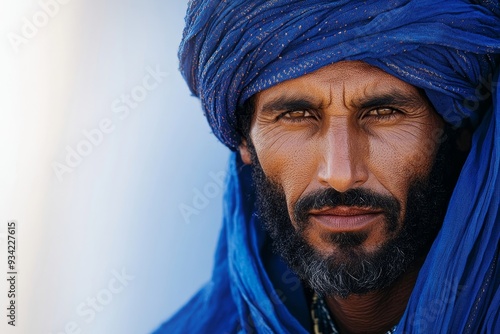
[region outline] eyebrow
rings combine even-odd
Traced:
[[[385,106],[396,106],[408,108],[417,108],[428,103],[427,99],[423,93],[419,91],[419,94],[400,92],[402,91],[397,90],[366,96],[350,103],[351,106],[360,109],[366,109]],[[264,104],[261,109],[261,112],[266,113],[273,113],[286,110],[317,110],[322,108],[321,104],[313,102],[313,99],[307,96],[303,97],[298,96],[294,97],[283,95],[272,100]]]
[[[320,106],[316,103],[312,102],[310,98],[306,97],[299,97],[281,96],[274,99],[264,104],[261,109],[261,112],[266,113],[273,113],[278,111],[291,110],[306,110],[319,109]]]
[[[416,108],[428,104],[427,99],[423,93],[419,91],[418,94],[410,93],[406,93],[396,90],[380,94],[373,94],[372,96],[368,96],[364,97],[353,103],[354,107],[362,109],[367,109],[375,107],[388,106],[396,106],[410,108]]]

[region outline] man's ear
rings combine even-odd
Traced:
[[[239,144],[239,149],[240,155],[242,160],[245,164],[250,165],[252,161],[251,160],[251,155],[249,151],[247,141],[246,139],[242,139],[242,141],[240,145]]]

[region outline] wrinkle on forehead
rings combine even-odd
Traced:
[[[308,101],[313,109],[324,110],[336,103],[340,106],[350,110],[354,110],[369,103],[369,101],[378,98],[379,102],[383,96],[389,105],[390,96],[393,103],[414,108],[423,103],[430,105],[423,91],[389,74],[378,68],[360,61],[345,61],[327,66],[317,71],[298,78],[285,81],[256,94],[256,101],[255,105],[257,111],[267,111],[267,109],[277,109],[275,105],[283,104],[287,101],[299,100]],[[357,84],[348,81],[354,76],[359,78]],[[328,85],[328,90],[320,89],[324,85]]]

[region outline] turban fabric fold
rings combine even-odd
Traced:
[[[236,110],[251,96],[281,82],[307,74],[333,63],[345,60],[361,60],[424,90],[438,113],[450,124],[459,127],[466,118],[475,125],[472,148],[455,187],[442,228],[431,249],[421,270],[404,315],[397,327],[397,333],[459,333],[494,332],[500,328],[500,265],[498,261],[500,230],[499,214],[500,184],[500,117],[498,81],[498,62],[500,51],[500,6],[497,1],[422,0],[388,1],[364,1],[214,0],[195,0],[190,2],[186,18],[186,26],[179,53],[181,71],[194,95],[198,96],[213,132],[229,149],[236,150],[241,140],[237,127]],[[225,197],[224,219],[212,281],[203,289],[176,315],[159,330],[174,333],[187,329],[193,332],[211,332],[306,333],[295,313],[277,301],[276,293],[260,258],[265,233],[261,229],[248,193],[252,193],[249,176],[241,172],[241,160],[233,153]]]

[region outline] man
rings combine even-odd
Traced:
[[[500,113],[497,102],[498,64],[500,49],[500,5],[490,1],[284,1],[203,0],[190,2],[180,54],[181,70],[194,94],[198,96],[215,135],[233,151],[225,199],[224,220],[212,280],[180,311],[157,331],[163,333],[491,333],[500,328],[500,303],[498,249],[500,232],[499,215]],[[467,141],[468,128],[474,133]]]

